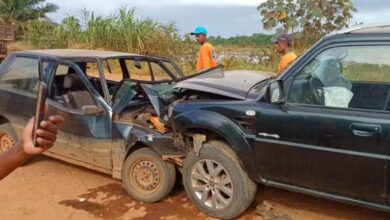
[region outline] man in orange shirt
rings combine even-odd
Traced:
[[[210,43],[207,42],[207,31],[204,27],[198,26],[200,27],[196,27],[195,31],[191,33],[191,35],[195,35],[197,41],[200,45],[197,62],[197,69],[196,67],[197,72],[200,72],[206,69],[213,67],[217,65],[216,59],[216,55],[215,51],[213,47]]]
[[[278,75],[291,63],[297,58],[297,56],[291,49],[291,36],[288,34],[283,33],[276,37],[273,41],[275,44],[277,52],[281,54],[282,56],[280,62],[278,66]]]

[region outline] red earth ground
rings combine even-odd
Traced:
[[[130,198],[122,187],[120,181],[114,180],[109,176],[75,166],[44,156],[39,156],[28,164],[20,168],[0,182],[0,219],[4,220],[33,219],[143,219],[164,219],[168,220],[183,219],[212,219],[201,212],[189,201],[179,180],[171,194],[165,199],[159,203],[149,204],[138,202]],[[376,219],[380,220],[390,219],[390,214],[350,205],[263,186],[259,185],[255,201],[247,211],[238,217],[243,220],[262,219],[295,219],[299,220],[328,219]],[[259,215],[255,212],[258,204],[264,204],[268,207],[272,207],[272,212]],[[282,217],[274,217],[282,215]]]

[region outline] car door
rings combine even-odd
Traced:
[[[288,90],[285,104],[270,104],[263,108],[257,119],[257,127],[256,148],[260,172],[269,180],[303,189],[329,193],[335,196],[342,196],[375,203],[386,203],[386,169],[388,157],[389,143],[390,115],[388,111],[389,95],[389,73],[386,61],[383,56],[390,58],[390,48],[386,46],[379,46],[349,45],[351,46],[329,48],[315,56],[293,76],[291,86]]]
[[[49,110],[49,114],[54,114],[61,115],[65,120],[63,125],[60,129],[55,147],[51,148],[47,153],[51,156],[79,165],[107,173],[111,173],[112,165],[111,152],[112,148],[111,129],[111,110],[104,100],[92,86],[82,71],[75,63],[62,61],[55,59],[45,59],[45,62],[54,63],[56,67],[46,79],[49,89],[49,98],[47,101]],[[60,81],[63,85],[57,85],[56,78],[65,78]]]

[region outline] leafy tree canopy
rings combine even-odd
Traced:
[[[285,32],[301,32],[307,41],[308,38],[313,38],[317,40],[323,36],[336,30],[348,27],[349,22],[352,17],[352,12],[356,11],[351,1],[352,0],[267,0],[267,1],[259,5],[257,9],[259,10],[261,16],[264,29],[269,30],[281,25]]]
[[[57,5],[50,3],[45,3],[46,0],[0,0],[0,19],[4,22],[20,22],[20,23],[32,20],[44,18],[47,19],[46,14],[54,12],[58,9]]]

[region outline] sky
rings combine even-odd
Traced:
[[[204,26],[208,29],[209,35],[216,36],[228,37],[240,35],[251,35],[255,33],[262,33],[271,34],[274,32],[262,30],[261,17],[257,10],[257,6],[266,0],[65,0],[46,0],[59,6],[59,10],[55,13],[49,14],[49,17],[56,22],[59,22],[68,15],[81,17],[81,10],[85,8],[90,11],[94,11],[97,15],[106,16],[113,14],[121,6],[136,7],[136,16],[142,18],[151,18],[163,23],[174,22],[176,25],[180,34],[190,33],[197,26]],[[358,11],[351,22],[351,25],[358,23],[366,25],[384,24],[390,16],[390,1],[380,0],[351,0]]]

